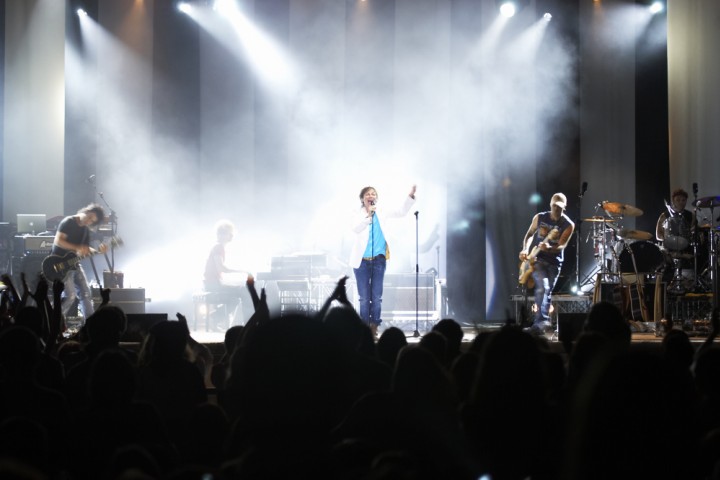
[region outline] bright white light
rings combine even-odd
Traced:
[[[504,16],[509,18],[514,16],[516,12],[516,7],[514,3],[510,2],[504,2],[500,7],[500,13]]]
[[[213,9],[217,12],[226,17],[231,17],[237,10],[237,6],[234,0],[215,0],[213,5]]]
[[[552,15],[549,13],[545,13],[543,16],[544,19],[548,21],[550,21],[552,19]]]
[[[650,12],[653,14],[659,13],[663,11],[664,7],[662,2],[658,1],[656,1],[651,4],[649,8]]]
[[[258,71],[265,79],[274,84],[289,86],[295,79],[292,64],[280,47],[274,42],[272,38],[255,26],[236,6],[233,0],[224,0],[217,5],[219,13],[228,19],[246,50],[250,59]]]
[[[80,8],[78,8],[76,12],[79,17],[87,17],[88,15],[88,14],[84,9]]]
[[[182,2],[178,3],[177,7],[179,11],[186,14],[190,14],[192,10],[192,8],[190,4],[186,2]]]

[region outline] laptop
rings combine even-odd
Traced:
[[[35,235],[46,231],[46,214],[17,214],[17,234],[21,235],[24,234],[30,234]]]

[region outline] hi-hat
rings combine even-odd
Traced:
[[[622,229],[618,232],[618,236],[624,239],[633,240],[649,240],[654,236],[649,232],[637,230]]]
[[[593,218],[582,219],[583,222],[598,222],[611,223],[615,223],[616,221],[617,220],[613,219],[602,217],[591,217]]]
[[[699,208],[712,208],[720,206],[720,196],[709,196],[701,198],[696,201],[695,206]]]
[[[603,208],[607,213],[614,215],[631,216],[639,216],[643,214],[643,211],[636,207],[627,204],[623,204],[618,202],[611,202],[605,201],[601,203]]]

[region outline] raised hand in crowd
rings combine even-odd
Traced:
[[[55,280],[53,283],[53,293],[52,312],[50,324],[51,328],[50,342],[48,343],[48,347],[57,340],[59,341],[60,335],[67,330],[62,311],[62,293],[64,290],[64,283],[60,280]]]
[[[24,291],[23,295],[22,306],[26,305],[28,296],[33,299],[42,316],[42,339],[46,344],[53,335],[51,324],[50,314],[52,307],[48,300],[48,296],[49,286],[45,278],[41,275],[38,279],[35,292],[30,291],[27,284],[25,275],[21,273],[21,278]]]
[[[105,305],[109,304],[111,291],[109,288],[105,288],[100,291],[102,302],[101,301],[101,306],[105,306]]]
[[[22,290],[22,294],[20,298],[20,308],[27,304],[27,298],[30,297],[35,298],[30,291],[27,281],[26,274],[22,271],[20,275]],[[42,304],[36,302],[39,307]]]
[[[336,287],[320,309],[316,317],[321,320],[324,319],[333,301],[337,301],[343,305],[348,306],[352,306],[347,297],[346,287],[346,283],[349,277],[345,275],[338,280]]]
[[[254,277],[249,274],[247,278],[246,285],[251,296],[255,313],[253,315],[247,322],[247,326],[251,326],[251,324],[258,324],[270,318],[269,309],[267,304],[266,293],[263,287],[259,297],[255,287]]]

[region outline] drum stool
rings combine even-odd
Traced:
[[[194,330],[198,331],[198,325],[204,324],[206,332],[219,327],[224,330],[228,329],[230,325],[230,316],[233,312],[232,310],[239,301],[233,294],[226,292],[213,292],[201,291],[193,294],[194,314]]]

